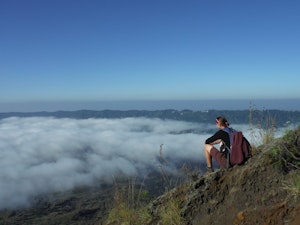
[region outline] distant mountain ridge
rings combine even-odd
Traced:
[[[108,118],[112,119],[119,118],[137,117],[154,118],[176,120],[192,122],[207,123],[214,123],[216,116],[223,115],[233,124],[246,124],[250,123],[255,124],[260,124],[271,123],[276,126],[284,126],[293,123],[297,124],[300,123],[300,111],[271,110],[252,110],[254,111],[246,110],[207,110],[203,111],[185,110],[178,110],[168,109],[166,110],[128,110],[124,111],[120,110],[103,110],[99,111],[95,110],[62,111],[49,112],[45,111],[37,112],[16,112],[0,113],[0,119],[12,117],[44,117],[67,118],[79,119],[98,118]]]

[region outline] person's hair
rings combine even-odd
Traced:
[[[229,126],[229,122],[227,120],[224,116],[218,116],[216,119],[217,122],[218,120],[221,126],[225,126],[225,127]]]

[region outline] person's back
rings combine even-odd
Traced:
[[[226,118],[222,116],[220,116],[216,118],[216,124],[218,128],[218,131],[212,136],[205,140],[204,150],[207,166],[207,171],[209,172],[213,172],[214,170],[212,164],[212,158],[214,158],[221,167],[226,168],[227,168],[227,155],[225,150],[226,146],[231,146],[230,137],[229,133],[224,130],[225,129],[229,128],[229,124]],[[216,147],[215,149],[214,145],[224,143],[226,144],[220,147],[220,152]]]

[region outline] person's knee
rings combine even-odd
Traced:
[[[209,144],[205,144],[204,147],[204,149],[205,151],[210,153],[210,151],[213,146]]]

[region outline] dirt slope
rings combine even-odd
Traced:
[[[220,170],[208,175],[198,177],[195,181],[186,184],[177,188],[155,200],[151,205],[152,221],[148,224],[159,224],[161,219],[159,214],[170,201],[175,199],[180,202],[181,214],[184,221],[183,224],[194,225],[217,225],[221,224],[248,225],[256,224],[263,225],[279,225],[283,224],[300,225],[300,206],[299,189],[300,169],[290,169],[284,172],[282,167],[278,166],[278,162],[271,157],[278,145],[282,145],[282,140],[278,140],[273,143],[265,146],[256,153],[245,165],[237,166],[228,170]],[[294,138],[292,139],[294,151],[296,154],[295,158],[299,161],[300,148],[299,128],[294,134]],[[295,186],[293,182],[297,184],[298,190],[292,190]]]

